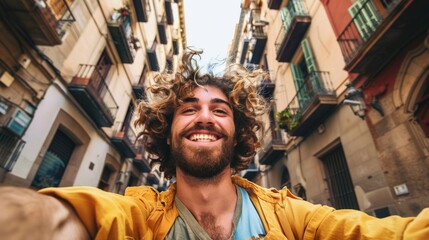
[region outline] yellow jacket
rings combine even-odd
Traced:
[[[350,210],[336,210],[330,207],[312,204],[297,197],[287,190],[266,189],[244,179],[236,176],[232,177],[233,182],[247,191],[260,216],[267,234],[266,239],[408,239],[429,239],[429,209],[425,209],[416,217],[403,218],[398,216],[393,216],[381,219],[370,216],[360,211]],[[174,200],[176,188],[174,183],[169,187],[168,191],[160,193],[150,187],[131,187],[126,190],[125,196],[102,191],[96,188],[86,187],[47,188],[39,192],[60,198],[68,202],[72,205],[87,228],[92,238],[99,239],[164,239],[178,215]]]

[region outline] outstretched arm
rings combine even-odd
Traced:
[[[5,239],[17,239],[15,240],[26,239],[89,239],[88,233],[81,221],[72,208],[68,204],[53,197],[41,194],[29,189],[13,187],[0,187],[0,207],[1,211],[0,218],[0,236]]]

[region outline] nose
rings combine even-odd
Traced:
[[[214,125],[214,121],[213,114],[210,109],[206,108],[202,108],[198,113],[198,114],[195,120],[195,124],[203,126],[207,126]]]

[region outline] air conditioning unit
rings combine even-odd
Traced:
[[[20,108],[16,108],[14,113],[12,115],[6,127],[7,129],[21,137],[29,125],[31,121],[32,118]]]

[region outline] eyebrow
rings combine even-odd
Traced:
[[[233,109],[231,104],[228,102],[222,99],[218,98],[214,98],[209,102],[214,103],[218,104],[218,103],[227,105],[231,110]],[[199,101],[199,99],[198,98],[191,97],[183,99],[183,102],[186,103],[198,103]]]

